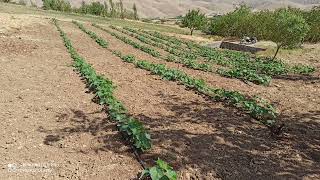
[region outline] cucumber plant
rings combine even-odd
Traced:
[[[163,161],[164,160],[158,159],[155,166],[147,169],[143,171],[142,175],[141,175],[140,179],[142,179],[146,177],[150,177],[153,180],[177,180],[177,174],[170,165]]]

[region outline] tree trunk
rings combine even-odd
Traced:
[[[194,29],[192,28],[190,29],[191,33],[190,33],[192,37]]]
[[[281,45],[277,45],[277,49],[275,54],[273,58],[272,59],[272,60],[276,60],[275,59],[278,53],[280,48],[281,48]]]

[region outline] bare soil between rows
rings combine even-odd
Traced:
[[[93,95],[86,93],[85,85],[71,67],[72,61],[55,27],[46,19],[41,20],[30,17],[27,19],[20,16],[13,19],[9,16],[1,16],[0,26],[9,26],[18,21],[19,31],[15,32],[8,36],[1,36],[0,41],[1,54],[0,59],[1,73],[0,80],[0,125],[1,129],[0,138],[0,154],[1,160],[0,179],[100,179],[131,179],[136,177],[141,168],[139,164],[128,148],[123,145],[122,137],[118,133],[114,123],[110,122],[100,106],[92,102]],[[27,21],[24,23],[20,20]]]

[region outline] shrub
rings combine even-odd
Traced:
[[[105,12],[105,8],[104,5],[99,2],[93,2],[89,5],[87,5],[87,13],[90,14],[100,16],[106,14]]]
[[[43,0],[43,8],[46,10],[53,10],[66,12],[70,12],[72,8],[71,7],[70,3],[68,1],[60,0]]]

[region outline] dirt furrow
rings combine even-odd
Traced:
[[[109,122],[106,114],[102,112],[101,106],[92,102],[93,95],[86,93],[85,85],[71,67],[72,60],[69,56],[55,27],[46,19],[34,18],[30,17],[22,21],[28,21],[28,26],[21,26],[17,32],[10,32],[8,36],[2,36],[0,40],[0,49],[6,49],[5,53],[1,53],[0,58],[1,71],[0,76],[0,125],[1,129],[0,138],[0,152],[1,162],[0,179],[116,179],[120,180],[134,178],[141,169],[139,165],[123,143],[121,137],[117,132],[114,124]],[[22,20],[18,17],[8,16],[10,22]]]
[[[153,150],[143,157],[146,159],[160,156],[174,166],[179,171],[181,179],[215,179],[220,177],[224,179],[236,179],[241,176],[245,179],[268,178],[279,179],[285,177],[300,177],[307,176],[317,171],[308,158],[296,159],[301,154],[301,149],[293,144],[292,139],[285,139],[277,141],[269,137],[264,128],[254,123],[246,116],[240,116],[235,110],[225,108],[219,103],[207,101],[193,92],[185,90],[184,87],[172,82],[165,81],[143,70],[135,68],[133,65],[125,63],[105,49],[96,44],[92,39],[70,22],[66,22],[61,25],[73,42],[75,47],[93,66],[96,70],[114,81],[117,86],[116,96],[125,104],[131,114],[141,120],[150,130],[154,145]],[[95,29],[95,31],[110,43],[110,48],[129,54],[144,56],[139,50],[134,49],[111,36]],[[309,168],[308,174],[302,169]]]

